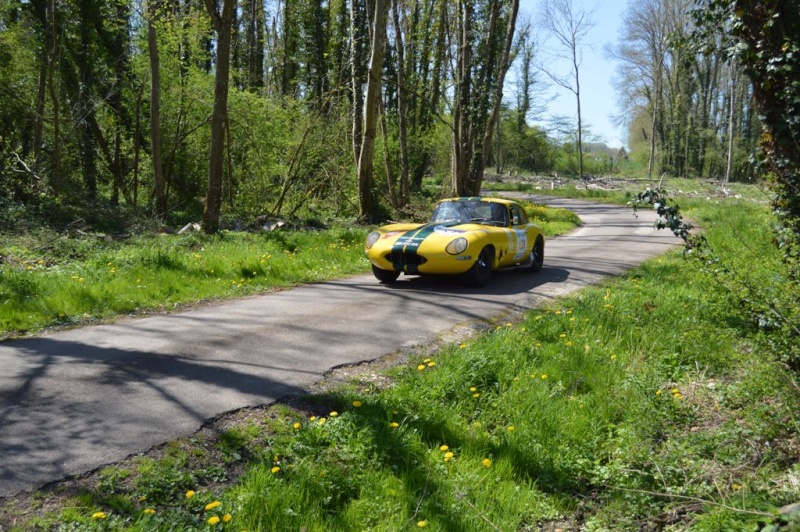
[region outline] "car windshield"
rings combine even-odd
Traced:
[[[457,222],[468,223],[468,222],[499,226],[506,226],[508,222],[507,210],[504,204],[476,201],[445,201],[438,204],[435,209],[431,218],[431,223]]]

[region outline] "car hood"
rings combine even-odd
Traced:
[[[383,227],[384,239],[391,240],[395,249],[401,249],[407,252],[415,252],[421,243],[428,239],[436,239],[440,238],[449,241],[459,236],[466,236],[470,233],[477,232],[485,232],[487,228],[478,224],[453,221],[454,222],[436,222],[419,225],[397,224]]]

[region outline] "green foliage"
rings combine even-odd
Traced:
[[[731,245],[723,239],[711,243],[704,234],[692,232],[693,226],[683,220],[680,208],[669,197],[665,190],[648,189],[634,197],[631,203],[635,210],[639,204],[652,205],[659,217],[655,225],[659,229],[668,228],[685,243],[685,251],[699,261],[703,268],[713,276],[714,281],[739,301],[739,307],[743,309],[745,319],[764,332],[761,344],[766,347],[775,359],[785,363],[796,370],[800,370],[800,326],[800,313],[796,305],[800,292],[791,279],[791,270],[778,262],[775,248],[770,245],[771,239],[763,230],[768,222],[762,214],[747,204],[740,206],[736,214],[729,217],[728,221],[736,241],[743,249],[737,253],[722,247]],[[765,268],[757,271],[751,267],[754,261],[760,261]],[[757,228],[762,228],[760,234],[748,237]],[[753,227],[753,221],[760,218],[763,223]]]
[[[718,27],[725,27],[730,35],[724,43],[727,54],[741,64],[753,85],[754,96],[764,131],[761,137],[761,151],[774,194],[773,208],[778,224],[775,231],[775,238],[790,269],[790,275],[797,282],[800,278],[800,165],[800,149],[796,139],[800,137],[800,4],[796,1],[784,2],[713,0],[697,9],[694,14],[698,29],[694,38],[698,41]]]

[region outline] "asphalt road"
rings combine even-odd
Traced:
[[[196,432],[205,421],[227,411],[264,404],[305,391],[333,367],[375,359],[405,347],[431,342],[454,326],[499,315],[510,307],[529,308],[621,272],[677,244],[670,234],[653,230],[653,213],[640,213],[638,220],[628,208],[543,197],[538,202],[570,208],[579,214],[584,224],[578,231],[546,242],[544,269],[536,275],[521,271],[496,272],[488,286],[477,290],[448,280],[406,277],[389,286],[380,285],[371,275],[355,276],[173,314],[134,319],[0,343],[0,498],[35,489],[55,480],[90,471],[175,438]]]

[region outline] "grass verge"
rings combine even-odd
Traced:
[[[795,374],[763,354],[764,333],[740,311],[739,296],[716,283],[713,271],[699,268],[677,252],[650,261],[603,286],[589,288],[542,309],[486,325],[483,333],[451,343],[396,356],[380,372],[372,365],[342,370],[340,384],[282,405],[244,411],[210,425],[200,433],[3,508],[5,525],[16,519],[18,529],[124,530],[406,530],[419,528],[448,531],[545,530],[753,530],[772,520],[778,507],[800,500],[800,469],[797,464],[800,394]],[[767,238],[769,214],[751,202],[705,201],[690,205],[686,213],[702,222],[709,239],[729,264],[749,264],[748,279],[779,278],[783,273]]]

